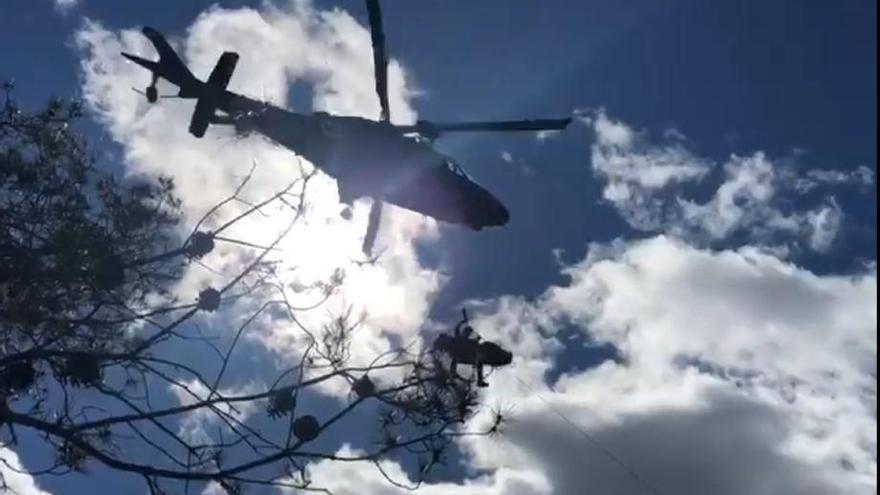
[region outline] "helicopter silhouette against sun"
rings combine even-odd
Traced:
[[[381,109],[379,121],[360,117],[333,115],[324,112],[304,113],[293,112],[226,90],[240,55],[234,52],[224,51],[205,82],[196,78],[160,32],[145,26],[141,32],[151,41],[159,55],[159,61],[152,61],[130,53],[121,53],[129,60],[151,71],[152,78],[143,95],[152,104],[160,98],[156,85],[160,77],[180,88],[176,97],[197,100],[188,131],[197,138],[203,137],[210,125],[233,125],[238,133],[256,132],[303,157],[337,181],[340,201],[350,207],[354,200],[365,197],[373,199],[362,250],[369,257],[372,251],[385,202],[424,214],[440,221],[467,226],[475,230],[508,224],[510,214],[501,201],[467,174],[456,162],[434,149],[433,142],[445,133],[476,131],[524,131],[563,130],[572,118],[440,123],[421,120],[412,125],[395,125],[390,122],[385,41],[379,0],[366,0],[373,52],[375,87]]]

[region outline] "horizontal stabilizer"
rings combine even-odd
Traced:
[[[198,138],[203,137],[212,119],[216,107],[210,104],[210,102],[205,98],[203,97],[198,99],[195,109],[192,116],[188,130],[194,136]]]
[[[237,53],[231,52],[224,52],[219,59],[212,71],[206,83],[202,86],[189,128],[191,134],[199,138],[203,137],[209,125],[214,119],[214,115],[233,73],[239,57]]]
[[[219,59],[212,71],[207,81],[207,84],[216,88],[225,90],[231,78],[237,64],[239,56],[236,52],[224,52]]]

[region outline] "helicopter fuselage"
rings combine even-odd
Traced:
[[[258,133],[308,160],[323,172],[337,180],[340,200],[348,204],[361,197],[379,198],[387,202],[422,213],[442,221],[465,225],[475,229],[505,224],[509,217],[506,209],[494,196],[477,183],[449,158],[436,151],[428,140],[416,134],[406,133],[392,124],[353,116],[339,116],[321,112],[307,114],[293,112],[227,91],[217,108],[226,114],[215,119],[214,124],[230,124],[240,133]]]

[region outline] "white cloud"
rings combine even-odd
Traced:
[[[823,185],[830,186],[850,185],[863,186],[869,186],[873,184],[874,180],[874,171],[865,166],[861,166],[854,170],[849,171],[822,169],[816,169],[808,170],[804,176],[796,179],[795,188],[800,192],[807,192]]]
[[[49,495],[49,493],[39,488],[31,475],[27,474],[26,468],[22,465],[17,454],[4,446],[0,445],[0,479],[5,490],[0,491],[24,495]]]
[[[829,250],[841,226],[843,219],[843,212],[835,200],[832,197],[827,204],[813,211],[807,212],[807,219],[811,228],[809,243],[812,249],[820,252],[824,252]]]
[[[226,415],[240,422],[246,421],[248,417],[256,411],[259,405],[259,401],[241,401],[234,404],[221,403],[216,405],[217,413],[207,408],[202,408],[194,410],[185,414],[181,421],[179,432],[183,437],[193,442],[211,439],[207,432],[207,427],[224,424],[220,414]],[[181,406],[186,406],[209,399],[211,395],[209,388],[200,381],[194,379],[189,381],[184,381],[177,385],[170,385],[169,390],[175,397]],[[217,393],[222,397],[238,396],[257,393],[266,390],[265,386],[253,382],[237,387],[218,388]]]
[[[657,195],[678,183],[700,180],[710,169],[710,163],[698,159],[681,146],[676,144],[665,148],[650,146],[642,136],[624,123],[610,119],[601,109],[591,118],[582,120],[594,131],[595,139],[591,153],[591,163],[595,174],[606,181],[603,191],[603,199],[614,205],[634,228],[645,230],[657,230],[666,223],[666,208]]]
[[[372,463],[364,461],[356,462],[336,463],[329,461],[320,461],[311,466],[310,475],[316,485],[324,487],[336,495],[402,495],[414,492],[405,488],[394,486],[387,481]],[[426,495],[481,494],[494,495],[547,495],[551,493],[550,484],[541,474],[530,471],[500,468],[490,476],[481,476],[464,480],[460,483],[450,482],[421,485],[417,492]],[[412,480],[401,468],[398,464],[388,461],[382,461],[382,468],[391,479],[406,486],[412,485]],[[360,453],[345,445],[337,454],[341,456],[348,456]]]
[[[623,122],[612,120],[601,110],[584,121],[596,135],[591,154],[592,167],[596,175],[604,181],[603,198],[615,207],[632,227],[646,231],[660,231],[696,240],[721,241],[738,234],[746,234],[753,242],[776,243],[778,238],[802,240],[816,251],[828,251],[841,228],[843,216],[832,197],[826,197],[826,204],[811,209],[789,205],[791,192],[803,194],[818,186],[867,185],[873,183],[873,172],[865,166],[850,172],[816,169],[800,173],[780,163],[775,163],[760,151],[747,156],[732,155],[722,166],[724,179],[708,201],[702,202],[687,197],[681,186],[701,182],[714,167],[710,161],[695,156],[683,146],[686,138],[677,129],[664,132],[664,142],[658,145],[650,144],[644,134],[635,131]]]
[[[680,200],[686,225],[695,225],[714,238],[724,238],[737,229],[753,225],[763,225],[774,223],[783,228],[796,229],[797,225],[787,225],[778,218],[782,215],[769,205],[775,194],[773,165],[759,153],[750,157],[733,157],[724,167],[726,178],[708,203],[702,204],[686,200]]]
[[[228,491],[219,483],[213,481],[208,483],[202,491],[200,495],[227,495]]]
[[[640,202],[638,196],[662,189],[679,182],[699,180],[708,172],[710,164],[697,158],[681,146],[654,147],[645,145],[642,138],[632,129],[623,123],[608,118],[604,112],[599,112],[592,123],[596,138],[592,151],[592,165],[596,173],[608,181],[603,193],[606,200],[620,206]]]
[[[535,138],[539,143],[543,143],[550,139],[558,136],[562,132],[557,130],[543,130],[535,132]]]
[[[701,203],[681,198],[677,199],[678,214],[668,225],[670,232],[677,233],[687,232],[693,235],[706,235],[712,239],[725,239],[739,232],[747,232],[755,241],[767,241],[779,236],[797,239],[804,238],[813,250],[823,252],[830,248],[841,227],[843,214],[832,197],[826,198],[826,204],[807,210],[784,211],[782,193],[788,184],[783,173],[759,151],[752,156],[744,157],[734,156],[724,165],[725,179],[708,202]]]
[[[876,271],[849,277],[816,275],[753,248],[716,252],[698,249],[665,236],[593,251],[585,260],[564,270],[571,283],[550,289],[534,304],[519,303],[516,311],[507,303],[487,308],[491,315],[476,324],[485,337],[500,339],[513,348],[519,361],[516,372],[498,371],[490,389],[496,400],[516,403],[522,415],[511,427],[512,443],[519,448],[509,451],[476,441],[473,446],[478,466],[511,465],[535,458],[562,493],[577,493],[574,487],[589,483],[599,492],[639,493],[637,485],[622,490],[620,469],[606,460],[566,425],[557,422],[540,399],[517,385],[515,374],[540,391],[548,359],[553,360],[560,341],[548,330],[568,321],[596,340],[613,344],[624,355],[622,364],[607,363],[584,372],[570,370],[553,383],[545,399],[585,428],[666,493],[862,493],[876,491]],[[499,317],[514,321],[499,326]]]
[[[78,0],[53,0],[57,11],[62,14],[65,14],[71,10],[78,5]]]
[[[513,407],[513,418],[502,437],[462,441],[471,471],[480,475],[459,486],[441,483],[424,487],[425,493],[517,493],[574,495],[589,489],[598,493],[636,494],[651,493],[634,475],[664,494],[876,493],[876,270],[853,276],[819,276],[752,247],[717,252],[696,248],[663,235],[645,241],[592,247],[584,260],[563,270],[570,282],[550,288],[534,302],[511,296],[476,304],[474,326],[483,337],[501,342],[514,351],[514,366],[493,373],[485,402]],[[558,332],[566,324],[595,340],[615,345],[623,359],[582,370],[561,356],[565,346],[575,345]],[[368,465],[339,467],[347,476],[328,477],[339,472],[324,464],[315,473],[342,493],[354,493],[358,487],[376,487],[369,493],[395,494]],[[547,371],[562,365],[563,374],[545,385]],[[636,474],[630,474],[601,450],[606,449]],[[579,426],[591,439],[557,416],[557,411]],[[472,422],[485,425],[490,413],[484,412]],[[506,485],[516,472],[517,488]]]

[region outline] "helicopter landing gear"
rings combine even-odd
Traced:
[[[152,85],[147,87],[145,92],[146,98],[149,103],[155,103],[158,99],[158,94],[156,86]]]
[[[158,100],[158,93],[156,85],[158,81],[158,76],[154,73],[152,77],[150,85],[146,88],[145,93],[146,98],[149,103],[156,103]]]
[[[340,213],[340,217],[347,221],[351,219],[353,215],[352,211],[352,207],[349,205],[345,205],[342,209]]]
[[[353,215],[353,203],[356,197],[352,193],[349,187],[347,187],[346,183],[338,182],[337,187],[340,202],[343,207],[340,212],[340,217],[347,221],[352,219]]]

